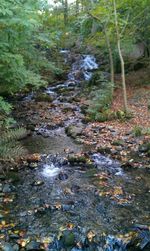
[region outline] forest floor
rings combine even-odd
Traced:
[[[123,119],[121,120],[117,119],[110,121],[89,123],[84,132],[86,139],[83,143],[90,144],[95,144],[97,149],[102,152],[107,153],[111,148],[111,153],[114,158],[117,154],[117,158],[124,162],[125,162],[133,157],[131,153],[132,152],[134,153],[138,151],[140,147],[145,143],[150,142],[150,111],[149,107],[150,97],[150,85],[142,85],[142,70],[137,72],[133,72],[128,75],[126,79],[127,83],[128,110],[132,113],[132,117],[128,120]],[[123,109],[123,98],[121,85],[120,80],[120,76],[117,76],[117,87],[114,93],[114,99],[111,108],[113,112],[120,110],[121,112]],[[94,128],[100,129],[100,133]],[[84,100],[81,101],[84,103]],[[135,162],[135,166],[137,165]]]

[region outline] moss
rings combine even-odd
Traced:
[[[139,137],[142,136],[142,128],[139,126],[135,126],[132,131],[132,132],[135,137]]]
[[[87,158],[89,157],[83,155],[79,156],[74,155],[70,155],[68,158],[69,163],[72,165],[84,165],[84,167],[91,168],[95,167],[94,163],[89,159],[91,158]]]
[[[112,142],[112,145],[119,146],[123,146],[124,145],[124,141],[122,140],[116,140]]]
[[[139,146],[139,151],[144,153],[148,153],[149,155],[150,151],[150,142],[147,142]]]
[[[35,99],[35,101],[40,102],[52,102],[53,101],[53,97],[52,97],[45,93],[40,93],[42,94],[38,94]]]
[[[80,163],[85,164],[87,162],[87,158],[84,156],[78,156],[72,155],[68,157],[68,161],[69,161],[71,165],[72,163],[72,165]]]
[[[102,154],[110,154],[111,153],[111,149],[108,147],[100,147],[97,149],[97,153],[98,152]]]

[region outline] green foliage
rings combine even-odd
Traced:
[[[100,86],[98,90],[91,92],[91,95],[92,101],[87,111],[87,115],[89,116],[91,120],[100,121],[98,122],[103,122],[107,120],[111,117],[111,113],[109,109],[110,106],[112,101],[113,86],[112,83],[111,83],[107,81],[101,82],[100,80]]]
[[[18,129],[13,129],[5,131],[3,133],[0,138],[0,159],[2,160],[9,161],[10,159],[14,159],[19,157],[26,153],[25,149],[23,147],[18,140],[19,140],[26,136],[27,134],[27,133],[26,129],[22,128],[16,128]]]
[[[45,49],[49,49],[51,44],[51,39],[46,30],[44,30],[42,17],[42,12],[44,1],[42,5],[40,0],[36,1],[31,0],[25,1],[12,0],[6,1],[2,0],[0,4],[0,13],[1,17],[0,24],[0,36],[1,40],[0,49],[0,93],[3,94],[11,93],[19,91],[27,85],[35,86],[33,87],[38,88],[41,86],[46,85],[46,81],[43,80],[41,76],[41,71],[49,69],[52,72],[57,71],[56,67],[46,59]]]
[[[4,128],[8,128],[10,125],[14,124],[15,121],[14,120],[10,115],[12,108],[13,107],[0,96],[0,129],[2,130]]]
[[[136,137],[138,137],[144,135],[150,135],[150,128],[143,128],[140,126],[135,126],[132,131],[133,135]]]
[[[0,96],[0,113],[1,117],[3,114],[7,114],[8,115],[11,111],[12,107],[8,102],[4,101],[3,97]]]
[[[138,126],[135,126],[132,131],[135,137],[139,137],[142,136],[142,127]]]

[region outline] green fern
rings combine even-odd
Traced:
[[[26,152],[26,151],[19,141],[20,139],[24,138],[27,134],[27,133],[26,129],[21,127],[22,128],[12,129],[7,131],[2,134],[4,135],[1,135],[0,142],[0,159],[7,160],[14,159],[19,157],[25,154]]]

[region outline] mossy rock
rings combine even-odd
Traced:
[[[122,140],[116,140],[112,142],[112,145],[119,146],[124,146],[125,142]]]
[[[72,125],[67,127],[66,126],[65,131],[67,135],[68,136],[73,137],[71,138],[76,139],[76,137],[82,135],[83,127],[84,126],[74,126]]]
[[[88,86],[89,84],[89,86],[98,85],[100,86],[103,85],[104,81],[106,81],[106,79],[103,72],[101,71],[95,71],[93,74],[93,75],[90,81],[89,82]]]
[[[139,151],[144,153],[148,153],[149,155],[150,151],[150,142],[146,142],[148,143],[145,143],[139,146]]]
[[[86,164],[87,162],[87,158],[84,156],[69,155],[68,160],[69,161],[71,165],[80,164],[78,163]]]
[[[76,165],[81,165],[87,168],[94,168],[95,166],[94,162],[91,161],[90,158],[87,157],[83,155],[83,156],[70,155],[68,158],[69,163],[73,166]]]
[[[102,154],[110,154],[111,153],[111,149],[108,147],[100,147],[97,149],[97,153],[98,152]]]
[[[45,93],[40,93],[42,94],[38,94],[35,99],[35,101],[40,102],[51,102],[55,99],[53,97]]]
[[[100,122],[104,122],[108,120],[108,115],[105,113],[99,113],[101,112],[97,113],[95,117],[95,121]]]
[[[63,236],[62,239],[63,245],[66,247],[70,247],[74,246],[75,242],[75,238],[74,233],[69,231],[65,231]]]

